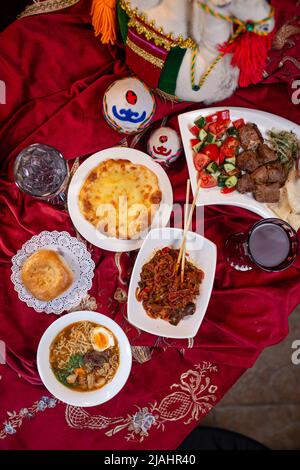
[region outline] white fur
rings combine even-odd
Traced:
[[[174,33],[177,37],[180,33],[183,37],[192,36],[198,45],[198,50],[195,69],[196,74],[195,83],[197,83],[207,68],[218,55],[218,46],[228,40],[232,32],[232,25],[226,21],[216,18],[209,14],[204,13],[195,0],[132,0],[131,4],[138,7],[139,11],[145,11],[149,20],[155,20],[156,27],[163,27],[165,33]],[[231,66],[231,55],[225,56],[210,74],[205,83],[199,91],[193,91],[191,85],[191,63],[192,51],[188,49],[183,59],[177,79],[175,94],[182,100],[199,102],[203,101],[208,104],[224,99],[230,96],[238,86],[239,69]],[[245,21],[265,18],[270,13],[270,6],[266,0],[206,0],[206,3],[214,9],[226,15],[232,15]],[[226,5],[221,8],[215,5]]]
[[[150,1],[140,0],[132,0],[131,4],[138,7],[139,11],[146,11],[148,20],[150,21],[154,20],[157,27],[162,27],[165,33],[174,33],[176,36],[182,34],[185,38],[188,34],[187,28],[189,23],[188,12],[188,4],[187,0],[164,0],[160,1],[154,0]],[[141,6],[147,3],[147,9]]]
[[[208,104],[224,99],[232,95],[237,86],[239,74],[239,69],[230,65],[231,56],[227,56],[221,61],[218,64],[212,72],[199,91],[193,91],[190,84],[190,74],[191,52],[189,49],[184,57],[183,62],[178,74],[176,90],[176,96],[181,97],[182,100],[199,102],[203,101]],[[202,71],[206,68],[203,65],[198,68],[198,79],[199,77],[199,70]],[[197,65],[204,61],[198,56]]]

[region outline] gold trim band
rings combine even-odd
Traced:
[[[166,37],[156,33],[154,30],[150,29],[143,24],[139,19],[135,18],[131,18],[128,23],[128,27],[132,27],[139,33],[137,34],[143,35],[149,42],[149,40],[153,40],[156,46],[162,46],[168,51],[170,51],[172,46],[172,41]]]
[[[46,13],[50,13],[55,11],[64,9],[72,6],[81,0],[48,0],[46,1],[37,1],[30,5],[26,6],[25,10],[21,14],[17,16],[17,19],[20,19],[24,17],[40,14]]]
[[[154,56],[138,46],[134,43],[128,38],[127,37],[126,45],[134,52],[139,56],[141,57],[153,65],[161,69],[162,69],[164,65],[164,61]]]
[[[128,25],[136,28],[139,34],[143,34],[148,40],[153,39],[156,45],[161,45],[167,50],[173,47],[188,48],[196,48],[196,42],[191,38],[184,39],[182,35],[176,37],[171,33],[165,33],[162,28],[156,27],[155,21],[149,21],[145,13],[139,13],[138,9],[132,7],[130,1],[126,0],[120,0],[120,5],[122,9],[126,12],[130,19]]]

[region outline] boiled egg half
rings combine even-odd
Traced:
[[[100,326],[92,329],[91,334],[91,342],[95,351],[103,351],[115,345],[115,340],[113,335],[111,331],[102,326]]]

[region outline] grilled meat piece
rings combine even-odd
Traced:
[[[253,172],[251,176],[255,184],[266,184],[279,183],[279,185],[283,185],[285,182],[287,176],[284,167],[278,162],[274,162],[276,163],[271,163],[260,167]]]
[[[90,366],[91,371],[94,367],[102,367],[105,362],[108,362],[109,358],[109,354],[110,354],[108,350],[100,352],[93,350],[94,351],[89,351],[84,354],[83,359],[85,365]]]
[[[269,174],[269,183],[273,183],[278,182],[281,188],[285,183],[288,175],[288,174],[284,166],[279,162],[275,162],[267,165],[268,170]]]
[[[247,171],[251,173],[257,169],[260,165],[260,164],[257,153],[253,151],[249,150],[250,151],[245,151],[238,155],[236,159],[236,163],[238,168],[242,170]]]
[[[272,162],[276,161],[278,158],[275,152],[266,144],[260,144],[257,150],[260,164],[263,165]]]
[[[246,125],[242,127],[239,131],[239,139],[242,147],[246,150],[255,150],[259,145],[263,143],[263,137],[256,124],[252,123],[247,123]]]
[[[248,192],[252,192],[255,188],[255,185],[250,175],[246,173],[247,174],[245,174],[239,178],[236,189],[237,189],[237,191],[243,194]]]
[[[176,309],[178,310],[172,312],[169,318],[170,325],[171,324],[176,326],[181,320],[183,318],[186,316],[192,315],[195,313],[196,307],[194,303],[193,302],[189,302],[183,309]]]
[[[278,182],[277,183],[269,184],[261,184],[257,185],[255,191],[254,189],[253,194],[255,198],[258,202],[265,203],[275,203],[279,201],[280,197],[280,186]]]
[[[265,184],[269,182],[268,179],[269,179],[267,167],[266,165],[262,166],[261,166],[257,169],[251,174],[251,177],[254,183],[259,184]]]

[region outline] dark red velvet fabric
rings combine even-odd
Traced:
[[[151,360],[143,364],[134,363],[129,380],[120,394],[108,403],[80,415],[77,421],[70,418],[75,411],[61,404],[34,413],[32,419],[20,418],[19,409],[30,406],[48,392],[40,383],[35,364],[36,349],[41,335],[56,316],[37,313],[19,300],[10,280],[11,258],[31,236],[43,230],[66,230],[75,235],[68,212],[20,193],[13,182],[12,173],[14,158],[21,149],[34,142],[47,143],[59,149],[70,162],[76,157],[85,157],[99,150],[118,144],[123,137],[109,127],[103,119],[101,108],[103,94],[108,85],[129,73],[124,64],[124,50],[120,47],[109,48],[100,44],[94,37],[89,18],[90,1],[81,1],[72,7],[59,12],[29,17],[15,22],[0,34],[0,79],[5,81],[7,88],[7,104],[0,106],[0,147],[1,151],[0,196],[1,229],[0,234],[0,337],[7,345],[7,365],[0,365],[0,421],[14,424],[12,434],[0,430],[0,449],[82,448],[133,449],[175,448],[210,408],[203,405],[197,413],[189,402],[194,385],[184,386],[193,377],[199,377],[199,367],[206,370],[197,386],[203,383],[213,407],[246,368],[251,367],[263,349],[282,340],[288,332],[288,316],[300,300],[300,263],[298,258],[293,267],[281,273],[272,274],[256,271],[242,274],[229,269],[224,260],[222,249],[227,236],[236,231],[244,231],[259,218],[248,211],[227,206],[205,208],[205,235],[218,245],[218,263],[213,292],[205,318],[194,341],[162,339],[140,331],[126,321],[126,304],[119,303],[114,297],[117,287],[127,291],[135,253],[122,253],[119,264],[114,253],[90,247],[96,267],[91,295],[96,298],[99,311],[115,319],[126,331],[132,346],[154,346]],[[268,71],[269,75],[262,84],[240,90],[220,105],[251,107],[278,114],[300,124],[299,107],[291,102],[293,78],[299,78],[299,69],[288,61],[278,68],[283,53],[299,59],[299,35],[292,37],[296,45],[279,53],[272,53]],[[183,155],[168,171],[176,202],[184,202],[186,181],[188,174]],[[169,115],[168,123],[176,128],[178,114],[184,110],[202,108],[200,104],[162,102],[158,95],[155,122]],[[273,1],[280,25],[300,13],[300,8],[291,0],[285,2]],[[142,436],[132,424],[136,412],[145,408],[157,419]],[[145,151],[145,137],[138,145]],[[16,414],[9,417],[5,412],[14,410]],[[214,363],[215,370],[208,366],[207,362]]]

